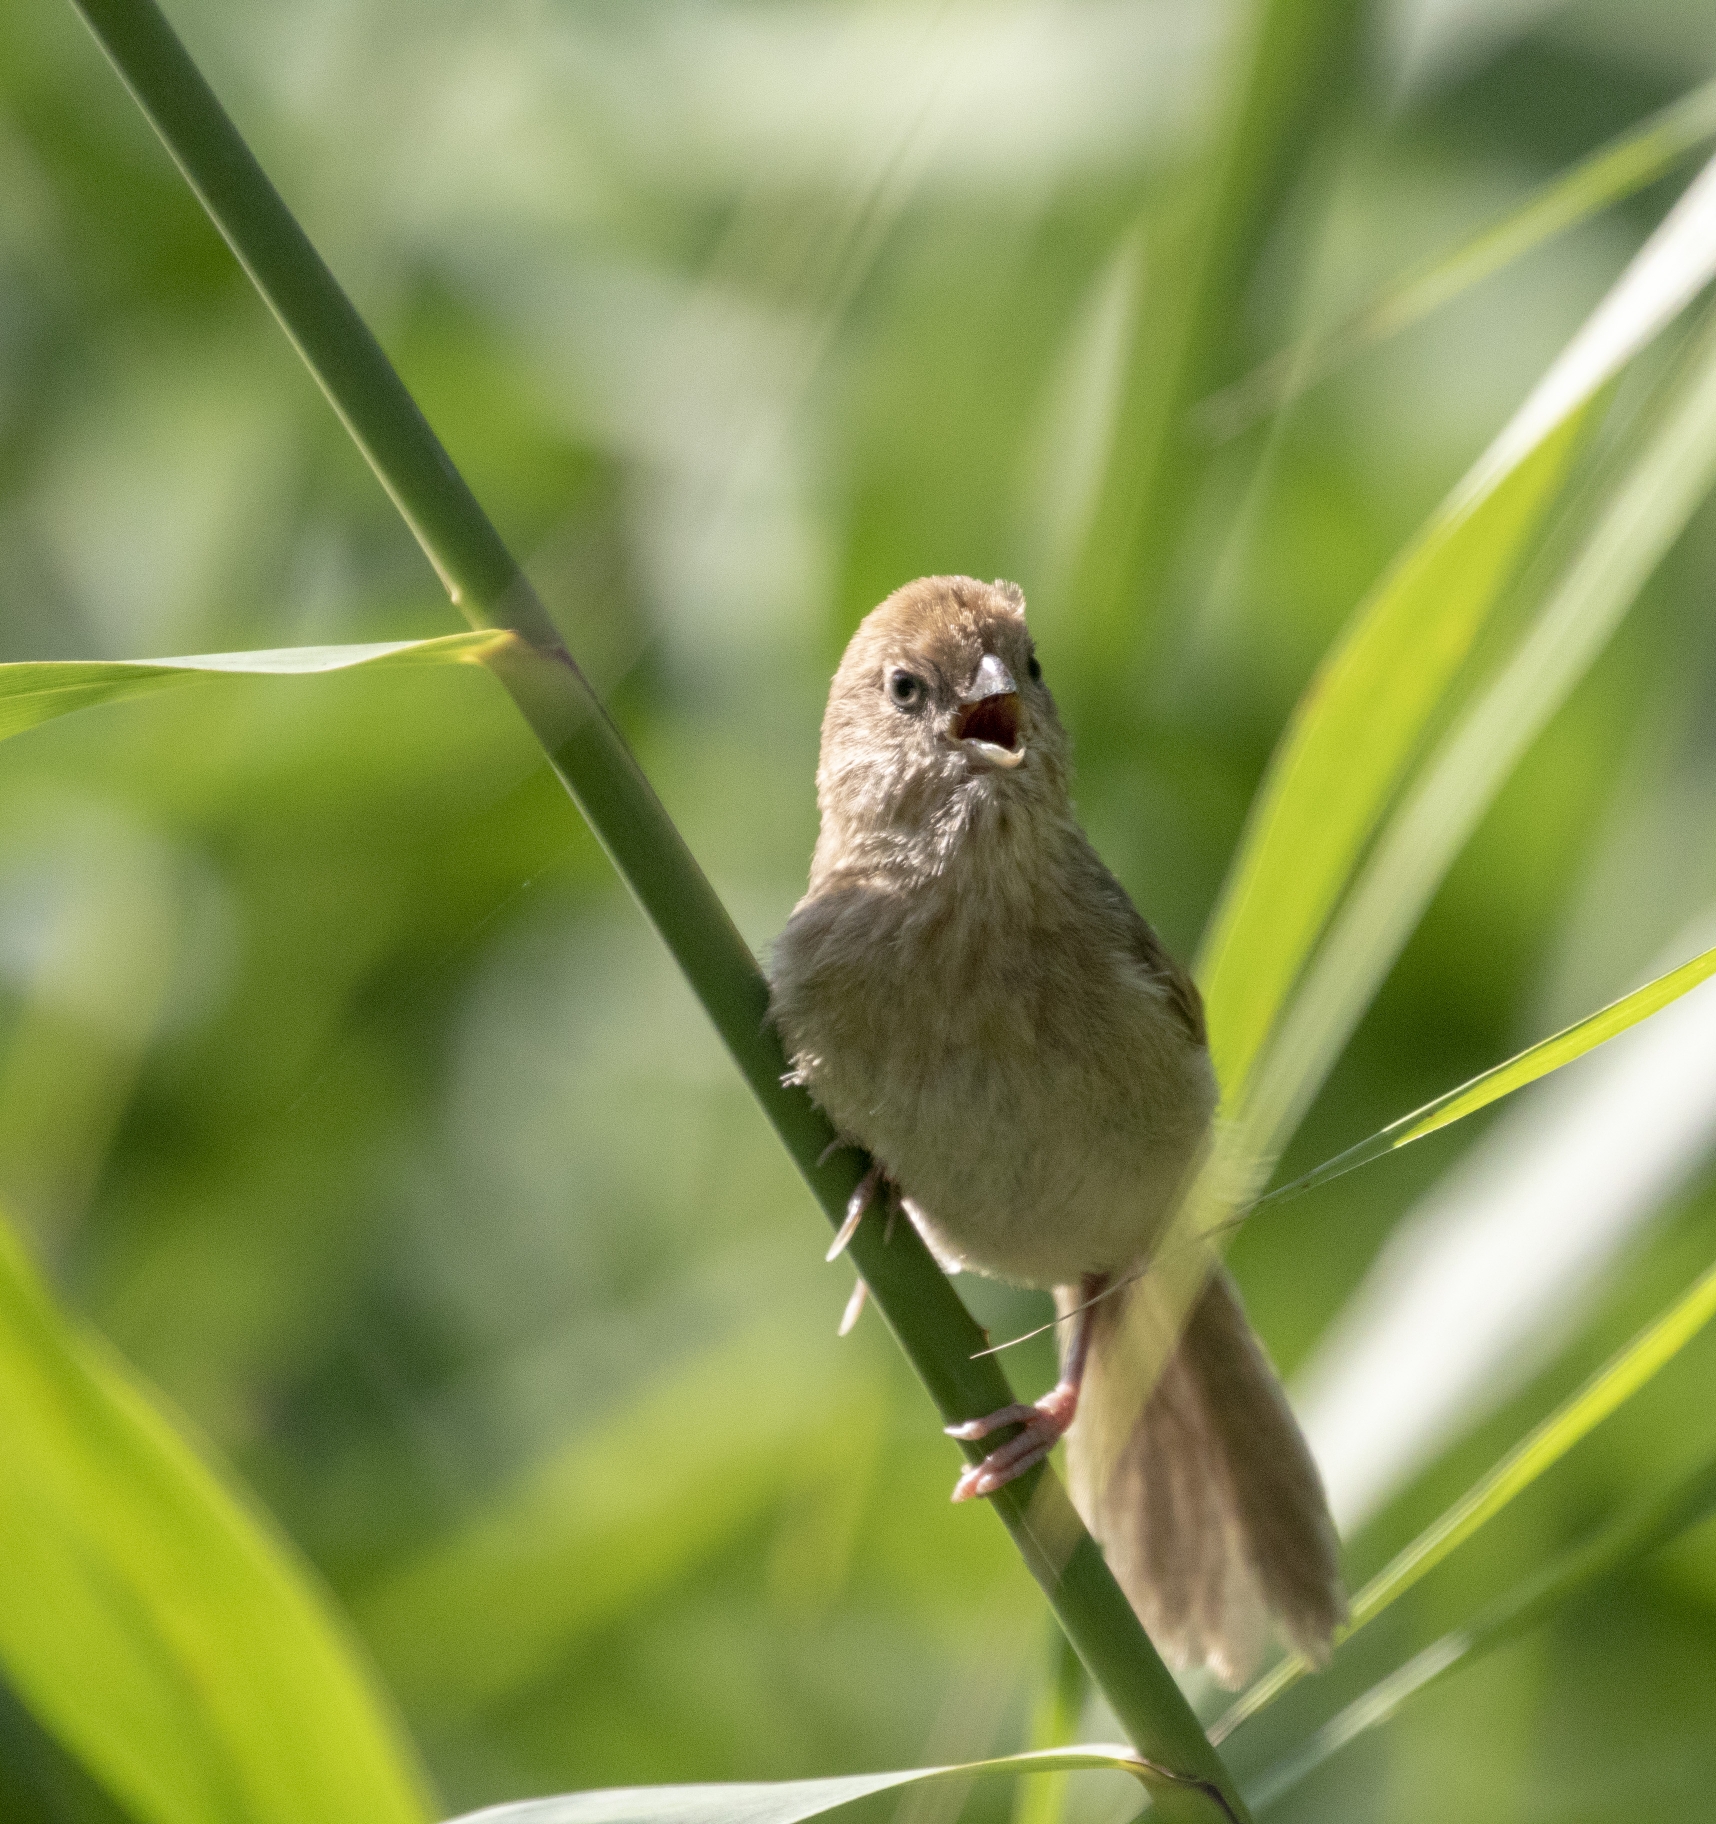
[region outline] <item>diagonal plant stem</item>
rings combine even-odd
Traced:
[[[376,341],[262,170],[153,0],[73,1],[393,499],[461,612],[475,626],[510,633],[486,658],[541,741],[549,760],[676,960],[825,1213],[838,1224],[865,1162],[849,1148],[828,1156],[833,1130],[803,1090],[782,1085],[784,1058],[766,1019],[768,991],[759,966],[557,633],[539,597],[458,472]],[[1051,1472],[1042,1469],[1006,1487],[992,1500],[1071,1641],[1135,1746],[1154,1768],[1153,1797],[1160,1816],[1196,1824],[1247,1817],[1235,1786]],[[885,1243],[881,1221],[866,1219],[851,1244],[855,1264],[947,1423],[995,1411],[1013,1397],[977,1326],[908,1224]]]

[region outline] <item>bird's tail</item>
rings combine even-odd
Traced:
[[[1206,1283],[1141,1412],[1113,1382],[1123,1370],[1115,1340],[1144,1301],[1164,1299],[1148,1277],[1094,1306],[1085,1398],[1068,1441],[1070,1481],[1074,1498],[1151,1637],[1170,1663],[1183,1668],[1203,1663],[1229,1688],[1243,1684],[1258,1662],[1273,1618],[1290,1645],[1320,1664],[1346,1611],[1335,1534],[1318,1472],[1275,1373],[1249,1325],[1233,1282],[1218,1267]],[[1103,1426],[1102,1412],[1128,1412],[1129,1429]]]

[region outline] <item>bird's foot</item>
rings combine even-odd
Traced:
[[[1023,1427],[1019,1434],[961,1473],[951,1500],[961,1502],[990,1495],[1043,1460],[1072,1424],[1078,1404],[1078,1385],[1064,1380],[1034,1405],[1012,1404],[982,1418],[946,1428],[948,1435],[963,1442],[975,1441],[1004,1426],[1017,1423]]]

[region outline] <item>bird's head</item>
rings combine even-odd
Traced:
[[[927,837],[940,850],[987,808],[1014,821],[1067,815],[1068,745],[1026,625],[1024,595],[1017,585],[954,576],[922,578],[899,589],[864,619],[849,644],[833,681],[823,725],[818,785],[825,844],[910,844]]]

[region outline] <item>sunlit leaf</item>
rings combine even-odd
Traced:
[[[1562,425],[1484,498],[1480,507],[1445,509],[1384,582],[1347,639],[1327,658],[1302,699],[1262,788],[1215,920],[1202,969],[1218,1076],[1230,1098],[1243,1095],[1254,1064],[1307,955],[1394,789],[1417,741],[1566,475],[1577,422]]]
[[[47,661],[0,664],[0,740],[77,710],[205,681],[222,675],[264,677],[321,675],[354,669],[385,670],[478,662],[504,637],[485,630],[416,641],[288,648],[131,661]]]
[[[1716,973],[1715,947],[1604,1008],[1425,1105],[1259,1200],[1259,1207],[1296,1196],[1440,1130],[1559,1069],[1657,1012]]]
[[[1076,1748],[1039,1751],[958,1765],[775,1783],[739,1783],[609,1789],[575,1793],[490,1807],[456,1820],[452,1824],[795,1824],[879,1793],[951,1780],[1086,1771],[1126,1772],[1147,1785],[1160,1785],[1161,1775],[1125,1746],[1093,1744]],[[1220,1818],[1226,1810],[1212,1799],[1211,1816]]]
[[[1689,1473],[1630,1506],[1590,1538],[1562,1554],[1484,1608],[1463,1625],[1430,1644],[1345,1707],[1267,1773],[1246,1796],[1258,1811],[1265,1809],[1356,1737],[1388,1721],[1405,1701],[1460,1666],[1465,1665],[1535,1627],[1592,1584],[1636,1564],[1709,1515],[1716,1502],[1716,1456],[1711,1456]]]
[[[1648,1382],[1716,1316],[1716,1267],[1710,1269],[1389,1563],[1352,1599],[1349,1623],[1337,1638],[1343,1641],[1383,1611],[1459,1547]],[[1312,1669],[1304,1658],[1291,1654],[1233,1704],[1211,1735],[1218,1742]]]
[[[1583,417],[1595,394],[1695,296],[1716,269],[1716,164],[1702,172],[1515,415],[1380,585],[1310,684],[1272,761],[1212,924],[1201,962],[1217,1069],[1231,1108],[1243,1111],[1254,1090],[1254,1071],[1291,991],[1368,843],[1405,778],[1432,718],[1449,694],[1521,557],[1561,491]],[[1274,1135],[1255,1136],[1265,1152]]]
[[[1234,435],[1257,418],[1292,401],[1357,354],[1416,323],[1512,261],[1665,176],[1681,159],[1716,134],[1716,83],[1705,84],[1621,134],[1539,188],[1526,201],[1458,247],[1411,272],[1329,330],[1309,335],[1202,403],[1196,421],[1216,439]]]
[[[5,1566],[5,1599],[0,1604],[0,1666],[27,1708],[140,1824],[300,1824],[311,1817],[332,1824],[415,1824],[427,1815],[423,1787],[402,1734],[343,1628],[286,1541],[177,1432],[136,1377],[93,1339],[77,1335],[50,1306],[9,1229],[0,1224],[0,1557]]]
[[[1291,1130],[1323,1081],[1380,982],[1404,946],[1438,884],[1525,752],[1606,644],[1651,575],[1716,481],[1716,329],[1715,323],[1701,336],[1688,362],[1665,381],[1657,405],[1602,494],[1589,508],[1590,527],[1531,617],[1507,661],[1440,741],[1388,823],[1320,945],[1260,1068],[1253,1103],[1252,1137],[1260,1141]]]

